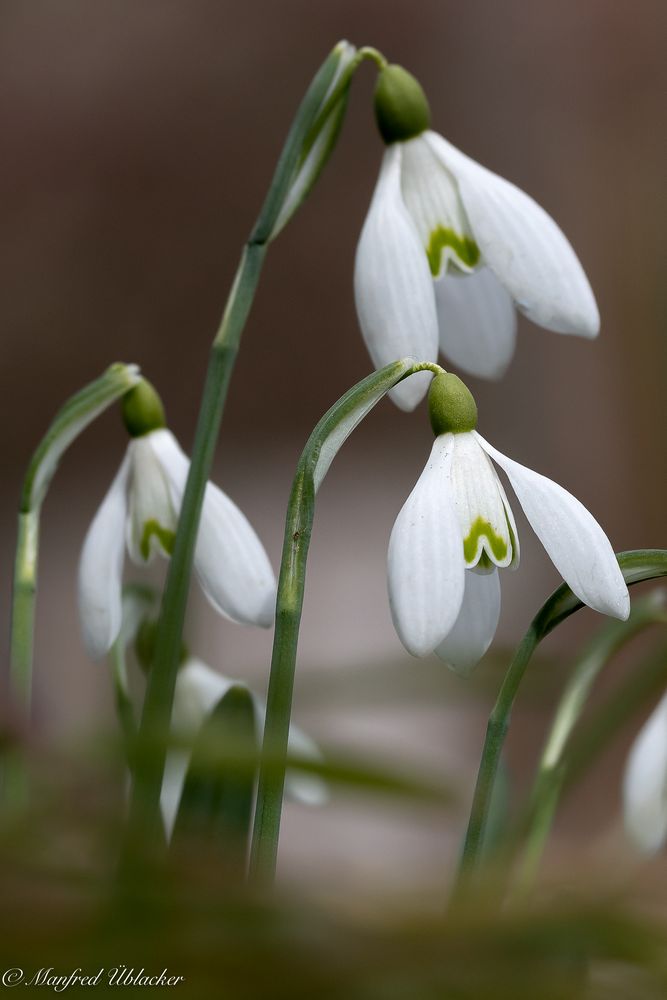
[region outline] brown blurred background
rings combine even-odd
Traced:
[[[557,336],[521,320],[517,356],[501,384],[474,383],[482,431],[501,450],[561,482],[595,512],[617,549],[664,545],[665,396],[664,183],[665,4],[657,0],[548,0],[365,2],[150,0],[2,0],[0,7],[0,265],[3,365],[2,599],[6,624],[18,488],[28,458],[61,401],[114,360],[137,361],[163,395],[172,428],[187,449],[191,443],[207,353],[242,244],[254,221],[293,112],[315,68],[338,38],[374,45],[417,74],[430,98],[434,127],[469,154],[529,192],[557,219],[582,258],[599,302],[603,330],[597,343]],[[297,707],[298,718],[325,741],[430,763],[469,785],[476,767],[490,692],[460,703],[448,678],[441,699],[418,706],[421,664],[405,655],[392,630],[387,606],[384,562],[391,525],[425,460],[431,442],[425,412],[405,416],[384,402],[340,454],[319,497],[296,683],[321,694]],[[382,154],[370,111],[374,71],[368,64],[357,74],[340,145],[309,203],[270,252],[232,385],[217,457],[216,479],[251,518],[278,566],[285,506],[295,463],[312,426],[333,400],[371,368],[357,327],[352,294],[353,255]],[[36,719],[46,739],[93,730],[111,711],[106,668],[88,663],[80,646],[75,600],[76,565],[84,534],[122,456],[126,438],[113,412],[82,436],[65,460],[44,508],[36,657]],[[409,878],[442,856],[442,820],[427,823],[333,808],[333,813],[305,820],[315,831],[294,863],[307,868],[323,830],[338,830],[329,858],[333,872],[377,865],[383,875],[400,860]],[[194,593],[189,630],[190,646],[217,668],[265,687],[271,638],[218,620]],[[535,609],[559,581],[521,517],[522,573],[505,574],[499,644],[517,641]],[[381,669],[362,700],[341,681],[386,662],[403,666],[411,702],[387,707]],[[616,813],[620,749],[609,767],[588,822],[598,833]],[[598,623],[588,611],[554,636],[549,650],[567,660],[572,645]],[[541,714],[523,718],[531,748],[545,725]],[[510,749],[520,763],[524,746],[516,735]],[[286,853],[296,815],[287,815]],[[460,829],[452,823],[446,833],[454,845]],[[372,850],[382,828],[385,850]]]

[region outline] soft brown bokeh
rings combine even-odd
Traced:
[[[172,427],[186,447],[191,441],[209,346],[243,242],[258,210],[291,116],[316,66],[339,37],[374,45],[418,75],[431,99],[434,126],[468,153],[531,193],[555,216],[579,252],[599,300],[603,332],[596,343],[549,334],[522,320],[516,359],[501,384],[475,384],[483,432],[503,451],[562,482],[596,513],[617,549],[664,545],[665,404],[664,288],[659,262],[665,259],[663,104],[665,5],[657,0],[456,3],[449,0],[224,3],[211,0],[62,0],[57,4],[4,0],[0,9],[0,263],[3,370],[2,596],[7,609],[17,496],[27,458],[62,400],[114,360],[137,361],[163,394]],[[231,390],[218,454],[217,479],[254,521],[277,566],[289,483],[298,454],[316,420],[333,400],[371,368],[357,327],[352,294],[353,255],[382,154],[370,112],[374,70],[367,65],[358,73],[338,150],[310,202],[270,252]],[[390,626],[383,565],[390,526],[424,461],[431,441],[424,411],[408,416],[384,403],[351,441],[332,469],[318,506],[301,643],[302,671],[401,658],[418,679],[420,667],[404,654]],[[65,460],[44,509],[38,614],[36,716],[42,730],[53,735],[89,728],[110,708],[105,668],[89,665],[81,651],[75,605],[76,564],[86,528],[120,460],[126,440],[114,413],[86,433]],[[316,732],[345,742],[349,733],[389,748],[402,745],[472,779],[487,701],[468,716],[458,707],[430,706],[428,728],[408,711],[369,711],[370,698],[355,720],[322,712],[313,723]],[[219,623],[197,595],[190,629],[191,645],[218,668],[265,685],[270,636]],[[506,574],[500,639],[515,642],[558,578],[522,519],[523,567],[519,575]],[[594,623],[591,615],[554,638],[552,649],[566,649]],[[616,807],[615,768],[604,796],[607,814]],[[439,854],[438,831],[413,862]],[[397,842],[384,861],[411,853]]]

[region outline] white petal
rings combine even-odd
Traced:
[[[601,527],[584,506],[572,495],[556,483],[504,456],[474,432],[480,443],[487,452],[505,471],[531,525],[559,572],[578,598],[593,609],[623,620],[629,616],[630,604],[628,590],[611,545]]]
[[[507,567],[512,563],[517,532],[506,495],[495,469],[474,435],[470,433],[459,433],[453,436],[453,454],[451,470],[451,496],[459,521],[465,565],[472,568],[483,558],[500,567]]]
[[[288,769],[286,774],[285,789],[291,798],[306,805],[313,806],[320,806],[326,803],[329,798],[328,786],[324,780],[303,771]],[[291,725],[289,730],[288,751],[291,755],[317,763],[323,761],[323,756],[316,743],[297,726]]]
[[[127,526],[127,546],[131,558],[136,564],[149,563],[157,552],[169,557],[172,549],[177,522],[177,516],[169,481],[153,443],[165,436],[173,437],[168,430],[158,430],[134,439],[128,448],[131,459],[131,473],[128,494],[129,516]]]
[[[501,596],[499,574],[495,568],[492,572],[486,573],[470,570],[465,573],[465,589],[462,606],[454,626],[445,639],[435,650],[436,654],[458,673],[465,676],[477,665],[491,644],[496,631],[500,613]]]
[[[520,310],[536,323],[554,331],[593,337],[599,332],[599,315],[594,296],[582,267],[572,247],[552,218],[531,198],[514,185],[481,166],[434,133],[428,132],[427,138],[432,148],[457,179],[460,193],[476,241],[486,262],[511,294]]]
[[[270,627],[273,621],[276,593],[275,576],[265,551],[253,528],[239,509],[219,488],[209,482],[206,487],[198,537],[195,552],[195,568],[204,592],[216,610],[233,621]],[[172,485],[174,498],[179,510],[189,466],[189,462],[172,434],[165,430],[150,434],[152,444]]]
[[[667,697],[665,695],[640,732],[631,750],[627,763],[623,786],[624,812],[626,831],[639,849],[647,853],[654,853],[663,846],[667,837]]]
[[[463,371],[484,378],[496,379],[503,375],[514,353],[516,338],[516,311],[511,297],[489,267],[483,267],[468,276],[447,275],[435,282],[435,293],[440,335],[441,352]]]
[[[329,800],[328,784],[322,779],[296,769],[287,769],[285,781],[285,792],[293,799],[306,805],[317,806],[325,804]],[[306,761],[321,762],[324,758],[316,743],[297,726],[290,724],[288,739],[288,754]],[[264,732],[266,719],[266,704],[260,699],[253,696],[255,706],[257,730],[261,738]]]
[[[451,496],[450,481],[454,435],[446,434],[435,439],[428,463],[398,516],[391,534],[388,556],[388,581],[391,612],[398,635],[406,649],[417,657],[431,652],[447,635],[458,617],[464,590],[464,568],[461,530]]]
[[[459,193],[456,181],[450,172],[433,151],[428,141],[422,135],[402,144],[401,163],[401,189],[405,204],[415,225],[429,262],[431,273],[436,277],[451,268],[470,273],[479,261],[479,250],[473,238],[472,233]]]
[[[172,729],[180,738],[187,739],[195,737],[205,719],[235,682],[213,670],[201,660],[190,656],[185,664],[178,670],[175,689],[172,714]]]
[[[106,654],[119,634],[122,620],[122,575],[125,541],[125,525],[127,513],[127,484],[130,468],[130,457],[126,454],[120,468],[89,529],[84,542],[79,566],[78,585],[79,611],[84,644],[90,656],[95,660]]]
[[[433,285],[427,260],[417,232],[402,199],[400,188],[401,144],[395,143],[385,152],[379,177],[356,251],[354,282],[356,304],[361,330],[376,369],[406,356],[412,356],[421,361],[437,361],[438,334]],[[408,378],[391,391],[391,398],[402,408],[411,411],[423,397],[428,387],[430,374]]]

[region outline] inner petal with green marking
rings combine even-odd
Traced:
[[[513,520],[505,492],[491,461],[476,440],[474,433],[462,432],[452,436],[453,455],[450,479],[453,501],[460,523],[464,561],[467,568],[478,567],[489,570],[491,566],[508,567],[518,558],[518,545]]]
[[[468,272],[473,270],[480,260],[480,251],[473,239],[465,235],[460,236],[452,229],[439,225],[431,232],[427,250],[427,255],[431,272],[434,277],[438,277],[444,269],[450,266],[457,270]]]
[[[481,263],[481,255],[460,197],[457,182],[453,176],[434,154],[428,143],[422,136],[401,144],[401,190],[405,204],[418,232],[426,252],[432,275],[437,278],[450,270],[469,274]]]
[[[508,540],[497,534],[491,524],[479,515],[473,523],[468,534],[463,541],[464,557],[467,565],[483,559],[485,555],[496,565],[506,562],[508,553]]]
[[[152,536],[156,538],[165,555],[169,556],[172,555],[175,538],[175,531],[164,527],[155,519],[150,519],[144,523],[140,544],[140,551],[144,560],[148,562],[151,552],[151,542]]]
[[[150,434],[132,441],[132,473],[129,490],[127,543],[131,558],[138,563],[149,562],[157,552],[168,557],[172,553],[177,522],[177,513],[172,497],[168,479],[152,447],[151,438]]]

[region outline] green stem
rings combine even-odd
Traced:
[[[312,477],[299,470],[294,482],[289,502],[277,598],[276,621],[267,704],[265,733],[262,753],[271,763],[270,767],[260,767],[250,867],[250,876],[262,881],[270,881],[275,870],[280,826],[297,648],[304,592],[306,564],[312,529],[315,493]]]
[[[32,695],[35,612],[41,508],[60,460],[67,449],[84,429],[98,416],[139,381],[137,366],[119,363],[111,366],[102,376],[85,386],[66,401],[54,418],[31,458],[23,483],[19,515],[12,598],[10,644],[10,682],[12,698],[27,722],[30,718]],[[26,792],[25,771],[18,750],[14,750],[4,761],[3,798],[15,807],[24,800]]]
[[[300,105],[286,140],[260,214],[244,249],[218,332],[213,342],[192,453],[192,459],[186,485],[158,623],[154,660],[149,674],[140,728],[129,814],[130,842],[158,843],[162,840],[159,804],[177,670],[179,665],[182,633],[197,535],[205,488],[210,473],[228,388],[238,351],[241,336],[253,302],[267,248],[297,169],[303,148],[335,73],[339,57],[335,48],[321,66]]]
[[[14,590],[11,625],[11,684],[15,699],[21,706],[28,717],[30,712],[32,689],[32,671],[34,636],[34,626],[39,536],[39,509],[20,512],[18,520],[18,534],[15,563]]]
[[[172,556],[170,562],[157,630],[153,667],[149,672],[140,729],[141,752],[137,755],[130,804],[130,827],[133,832],[143,831],[149,840],[161,840],[159,803],[176,677],[180,661],[181,641],[198,528],[206,485],[209,478],[223,412],[240,340],[257,287],[266,250],[266,245],[246,244],[219,330],[212,345],[187,483],[185,488]]]
[[[564,583],[552,594],[533,620],[508,668],[496,702],[490,716],[456,883],[454,889],[454,899],[460,898],[476,873],[481,863],[491,801],[502,751],[509,726],[512,708],[522,680],[534,652],[542,639],[564,620],[584,606]],[[639,550],[619,554],[617,557],[627,585],[667,575],[667,552],[660,550]]]
[[[554,817],[565,775],[563,760],[572,733],[581,715],[594,682],[610,659],[629,641],[642,630],[652,625],[667,623],[664,591],[658,590],[635,602],[629,619],[625,622],[614,621],[607,624],[600,634],[596,636],[575,666],[558,706],[541,757],[526,816],[520,826],[520,830],[525,832],[524,856],[518,874],[518,891],[524,891],[533,883]]]
[[[250,876],[259,881],[270,881],[274,876],[277,857],[297,647],[305,583],[306,564],[315,508],[315,495],[333,459],[348,436],[384,395],[401,380],[416,372],[428,370],[438,375],[442,370],[436,364],[415,362],[406,358],[372,374],[349,390],[321,419],[309,438],[299,461],[288,506],[277,597],[276,620],[262,755],[260,762],[257,798],[250,863]]]

